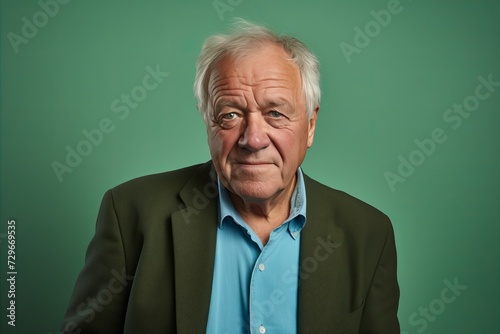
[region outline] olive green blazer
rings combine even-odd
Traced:
[[[104,196],[97,220],[95,234],[88,248],[84,267],[79,276],[62,325],[63,333],[134,333],[143,334],[166,333],[205,333],[209,309],[215,253],[218,206],[217,184],[212,162],[175,171],[142,177],[125,183],[110,190]],[[298,308],[298,333],[369,333],[392,334],[400,333],[397,313],[399,294],[396,271],[396,254],[393,230],[389,219],[378,210],[342,192],[331,189],[304,175],[307,195],[307,222],[301,233]]]

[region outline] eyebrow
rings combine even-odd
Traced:
[[[218,114],[224,107],[228,107],[241,108],[241,105],[233,101],[230,101],[226,100],[224,101],[218,102],[215,106],[215,114]]]
[[[280,98],[278,98],[277,101],[267,101],[266,100],[265,105],[267,108],[272,107],[270,108],[277,107],[282,107],[290,109],[290,103],[284,99]]]
[[[283,105],[287,106],[290,104],[286,101],[281,99],[278,99],[281,101],[277,102],[273,101],[266,102],[266,105],[270,107],[276,107],[283,106]]]

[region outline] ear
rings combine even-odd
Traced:
[[[319,109],[319,104],[314,110],[308,122],[308,135],[307,148],[309,148],[311,147],[313,143],[316,125]]]

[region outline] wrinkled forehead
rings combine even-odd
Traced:
[[[216,86],[222,84],[226,80],[230,81],[235,78],[238,81],[243,81],[249,85],[255,85],[262,82],[275,80],[287,83],[294,89],[301,88],[301,76],[299,68],[290,58],[286,51],[280,46],[271,43],[267,43],[251,49],[247,52],[234,53],[227,53],[215,62],[208,77],[208,94],[211,95],[211,90]]]

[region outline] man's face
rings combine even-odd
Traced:
[[[213,162],[222,184],[230,191],[246,201],[264,201],[276,198],[285,191],[290,193],[295,185],[296,171],[304,159],[307,149],[312,145],[317,115],[317,109],[311,118],[307,120],[305,103],[302,91],[301,78],[298,66],[289,62],[287,53],[279,47],[269,44],[255,52],[236,61],[227,57],[220,61],[211,73],[208,86],[211,109],[207,118],[208,141]]]

